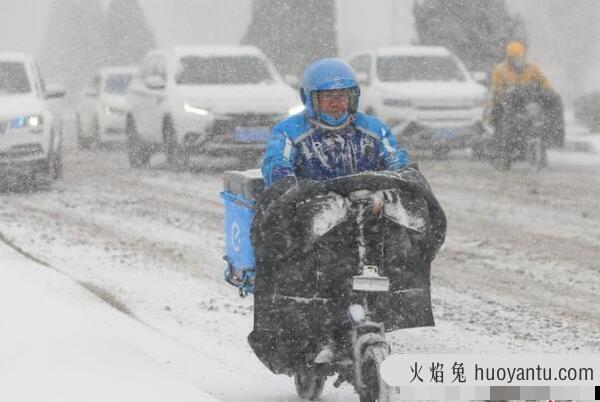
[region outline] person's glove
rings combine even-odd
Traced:
[[[373,215],[380,216],[383,211],[384,201],[379,195],[368,190],[359,190],[349,193],[349,199],[353,202],[364,202],[369,204],[371,211]]]

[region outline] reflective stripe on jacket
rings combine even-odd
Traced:
[[[411,162],[406,150],[399,147],[395,138],[389,127],[376,118],[358,112],[352,123],[342,130],[330,131],[312,124],[303,113],[287,118],[275,126],[269,141],[263,164],[262,172],[266,185],[270,186],[283,177],[290,176],[315,180],[325,180],[367,171],[388,170],[400,170]]]

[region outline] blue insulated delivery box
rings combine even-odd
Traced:
[[[257,169],[243,171],[224,171],[224,191],[220,194],[225,206],[225,230],[227,267],[225,271],[225,280],[249,292],[253,292],[253,286],[248,286],[248,283],[244,283],[244,279],[253,281],[255,269],[255,259],[251,236],[252,222],[254,214],[254,206],[259,195],[265,187],[261,171]]]

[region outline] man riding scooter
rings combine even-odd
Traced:
[[[492,97],[492,104],[490,110],[491,122],[494,128],[494,145],[496,153],[502,152],[502,142],[506,140],[508,134],[503,131],[501,114],[506,110],[515,109],[504,105],[511,96],[506,96],[508,92],[512,91],[516,88],[529,88],[541,95],[540,103],[544,105],[544,112],[547,122],[547,132],[544,139],[545,145],[559,147],[563,145],[564,139],[564,124],[562,103],[560,97],[554,90],[551,84],[539,67],[526,61],[526,48],[521,42],[513,41],[506,46],[506,59],[494,68],[491,85]]]
[[[492,94],[494,102],[497,102],[505,90],[513,86],[526,85],[536,81],[541,87],[548,90],[552,90],[552,86],[540,68],[534,64],[527,63],[525,58],[526,48],[521,42],[513,41],[506,46],[506,57],[504,61],[497,65],[494,69],[492,77]]]
[[[380,364],[390,352],[384,333],[398,329],[433,325],[430,291],[429,266],[444,240],[446,223],[444,214],[423,176],[417,171],[408,167],[409,155],[397,143],[389,127],[377,119],[357,111],[360,92],[355,73],[347,63],[336,58],[315,61],[305,70],[300,94],[306,110],[281,122],[274,127],[265,156],[262,172],[266,187],[257,198],[252,223],[252,244],[256,261],[251,291],[254,295],[254,328],[247,340],[257,356],[274,374],[293,375],[298,393],[304,399],[314,400],[320,395],[326,377],[338,374],[335,387],[344,382],[351,383],[363,401],[385,401],[387,390],[379,374]]]
[[[322,59],[311,64],[305,71],[301,88],[301,97],[305,107],[305,111],[289,118],[276,125],[268,145],[262,170],[267,186],[271,186],[281,179],[293,180],[297,178],[313,180],[325,180],[368,171],[388,170],[395,171],[405,168],[411,162],[407,151],[399,147],[396,140],[389,127],[376,118],[357,111],[360,93],[358,81],[352,68],[345,62],[339,59]],[[334,345],[329,345],[314,359],[319,363],[331,362],[334,352]],[[380,200],[373,199],[373,212],[378,214],[382,206]]]

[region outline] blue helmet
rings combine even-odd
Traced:
[[[319,113],[319,107],[316,95],[317,92],[321,91],[343,89],[351,89],[349,112],[356,113],[358,106],[358,100],[360,93],[358,80],[354,71],[348,63],[340,59],[334,58],[328,58],[315,61],[305,69],[300,90],[301,99],[305,106],[309,117],[318,117]]]

